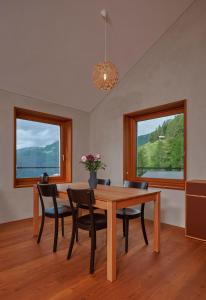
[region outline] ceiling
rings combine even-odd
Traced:
[[[194,0],[81,0],[0,0],[0,88],[9,91],[28,96],[53,102],[85,111],[91,111],[106,94],[96,89],[91,80],[92,71],[95,64],[102,61],[104,56],[104,24],[99,12],[104,8],[108,10],[111,21],[109,28],[109,58],[117,65],[121,79],[128,71],[144,54],[152,45],[175,21]]]

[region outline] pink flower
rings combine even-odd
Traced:
[[[82,156],[81,159],[82,162],[86,162],[87,161],[87,157],[86,156]]]
[[[96,154],[96,158],[97,160],[101,159],[101,155],[100,154]]]
[[[86,159],[89,161],[94,161],[95,159],[95,157],[91,154],[90,154],[86,156]]]

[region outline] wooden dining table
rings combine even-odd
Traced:
[[[116,247],[116,213],[117,209],[123,208],[136,205],[143,203],[150,202],[154,202],[154,221],[153,244],[153,251],[158,253],[160,250],[160,191],[158,190],[150,189],[146,190],[133,188],[126,188],[118,186],[110,186],[98,185],[94,191],[95,197],[95,204],[94,206],[100,209],[107,210],[107,279],[111,282],[115,281],[117,276]],[[38,235],[39,227],[39,197],[37,187],[38,186],[34,185],[33,190],[33,235],[36,236]],[[88,183],[82,183],[71,183],[57,184],[58,196],[61,200],[68,202],[67,188],[69,187],[79,189],[88,188]]]

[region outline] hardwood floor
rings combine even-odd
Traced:
[[[185,238],[183,229],[167,225],[162,225],[161,238],[161,251],[159,255],[152,252],[152,223],[147,221],[146,225],[150,244],[145,247],[140,225],[137,220],[131,221],[130,231],[129,248],[128,254],[124,254],[124,241],[122,237],[122,224],[118,221],[118,233],[117,237],[118,277],[116,282],[111,283],[106,280],[106,231],[97,232],[97,247],[95,265],[96,271],[94,275],[89,275],[89,253],[90,241],[86,232],[80,231],[80,241],[74,248],[72,259],[67,262],[66,257],[70,235],[70,217],[65,224],[65,238],[60,237],[58,250],[54,255],[52,252],[53,234],[53,224],[50,220],[46,225],[40,245],[36,245],[36,240],[32,238],[32,220],[26,220],[0,225],[0,299],[19,299],[23,300],[38,299],[50,299],[54,300],[65,299],[85,300],[90,299],[112,299],[116,300],[123,299],[150,299],[154,300],[187,299],[206,299],[206,243],[199,241]]]

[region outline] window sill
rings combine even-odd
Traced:
[[[23,180],[19,181],[15,181],[14,184],[14,188],[30,188],[32,187],[39,182],[39,179],[34,180],[25,182],[21,181]],[[63,179],[55,178],[50,178],[49,183],[54,183],[59,184],[70,183],[71,181]]]
[[[172,179],[166,179],[146,178],[137,177],[133,178],[125,178],[125,180],[134,181],[141,182],[139,181],[144,181],[148,182],[150,188],[151,187],[165,189],[181,190],[185,190],[185,184],[186,180],[182,179],[178,180]]]
[[[185,190],[185,183],[182,185],[173,185],[167,184],[169,185],[163,184],[165,185],[161,184],[155,184],[149,183],[149,187],[151,187],[165,189],[181,190]]]

